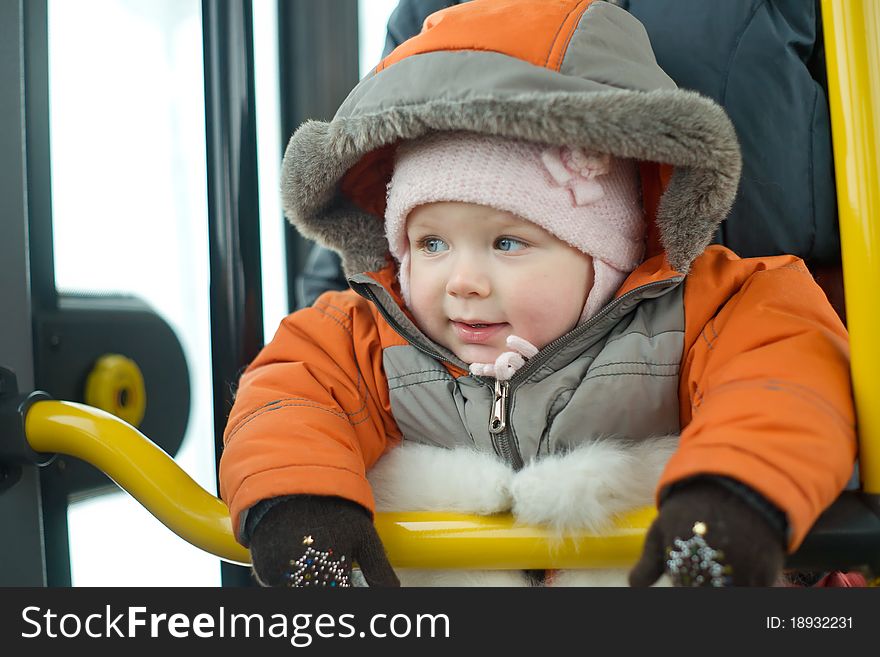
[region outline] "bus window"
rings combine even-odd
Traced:
[[[105,0],[83,3],[49,0],[50,113],[55,272],[58,291],[134,294],[150,304],[174,329],[184,349],[191,375],[192,405],[187,433],[176,459],[192,477],[211,491],[215,489],[212,404],[206,191],[205,123],[201,11],[199,0]],[[127,494],[115,493],[72,502],[68,513],[73,586],[119,585],[219,585],[219,561],[186,544],[151,517]]]

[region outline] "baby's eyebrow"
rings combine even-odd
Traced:
[[[539,225],[526,221],[518,221],[507,220],[500,222],[496,227],[497,232],[522,232],[536,234],[546,232]]]
[[[540,229],[537,225],[525,222],[513,221],[502,221],[496,227],[500,230],[529,230]]]
[[[442,229],[442,222],[421,221],[406,225],[406,234],[417,233],[421,233],[436,232]]]

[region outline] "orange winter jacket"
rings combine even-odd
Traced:
[[[401,46],[356,86],[330,122],[308,121],[291,138],[284,160],[282,189],[286,214],[301,233],[339,252],[354,290],[322,295],[314,306],[286,317],[274,338],[242,376],[226,432],[220,471],[221,496],[229,505],[238,537],[248,510],[262,500],[289,494],[337,495],[374,509],[367,469],[404,438],[493,450],[483,427],[491,388],[419,331],[401,302],[383,228],[385,196],[397,144],[439,130],[464,130],[556,145],[576,145],[640,162],[648,238],[646,260],[628,278],[598,322],[570,338],[567,352],[519,382],[521,394],[511,391],[512,442],[525,461],[570,445],[571,433],[583,430],[585,440],[613,433],[619,423],[633,439],[678,432],[681,441],[659,481],[658,496],[674,483],[703,474],[731,477],[755,489],[786,514],[792,551],[849,480],[856,452],[846,331],[802,262],[789,256],[742,260],[724,247],[706,247],[734,200],[741,166],[736,136],[723,110],[710,100],[679,88],[656,64],[644,28],[627,12],[599,0],[478,0],[441,11],[426,20],[422,33]]]
[[[681,425],[681,446],[669,463],[658,488],[700,474],[726,475],[749,485],[786,512],[791,528],[790,549],[798,546],[816,518],[844,487],[852,470],[856,447],[846,331],[802,262],[791,256],[741,260],[725,247],[713,246],[695,261],[684,287],[685,341],[678,388]],[[243,511],[263,499],[289,494],[305,493],[346,497],[372,510],[374,501],[364,474],[378,458],[401,438],[390,409],[388,384],[382,366],[383,350],[406,343],[380,315],[376,306],[351,291],[325,293],[314,306],[286,317],[274,338],[244,374],[225,435],[225,450],[221,466],[221,495],[230,505],[235,528]],[[632,274],[617,296],[637,287],[676,274],[657,256]],[[393,275],[390,267],[377,273],[374,279],[388,287]],[[467,376],[464,370],[448,365],[454,376]]]

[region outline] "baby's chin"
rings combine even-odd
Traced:
[[[468,364],[477,363],[494,363],[497,358],[508,349],[504,349],[490,345],[463,344],[457,346],[453,351],[461,360]]]

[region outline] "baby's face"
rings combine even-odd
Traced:
[[[411,255],[410,281],[411,309],[419,326],[428,336],[467,363],[492,362],[507,349],[505,341],[509,335],[518,335],[540,348],[569,331],[577,324],[593,281],[590,257],[565,243],[542,228],[516,215],[485,206],[458,202],[439,202],[418,206],[407,219],[407,234]]]

